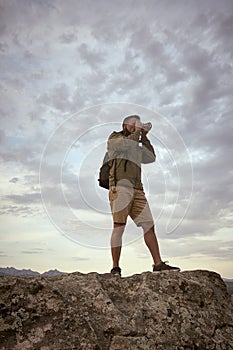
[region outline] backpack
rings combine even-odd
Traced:
[[[106,152],[103,161],[102,166],[100,168],[99,172],[99,176],[98,180],[99,182],[99,186],[105,188],[105,189],[109,189],[109,181],[110,167],[108,163],[109,158],[108,153],[109,152]]]

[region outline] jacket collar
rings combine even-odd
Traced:
[[[124,128],[121,132],[123,136],[124,136],[128,137],[131,133],[128,129]]]

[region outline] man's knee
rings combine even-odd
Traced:
[[[122,236],[123,232],[124,234],[125,227],[125,223],[114,223],[113,234],[116,234]]]
[[[143,222],[145,223],[141,223],[140,225],[142,228],[144,232],[144,234],[150,231],[153,231],[154,233],[154,222]]]

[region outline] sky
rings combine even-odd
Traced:
[[[112,131],[120,131],[123,118],[131,114],[139,114],[143,122],[151,122],[153,126],[148,136],[154,146],[157,156],[156,162],[142,166],[144,187],[155,221],[156,231],[163,259],[184,270],[205,269],[216,271],[226,278],[233,278],[232,156],[233,150],[232,125],[233,73],[233,4],[231,0],[162,0],[129,1],[85,0],[52,0],[0,0],[0,153],[1,161],[0,184],[1,197],[0,218],[0,267],[30,268],[42,272],[54,268],[68,272],[79,271],[83,273],[94,271],[102,274],[111,270],[110,241],[112,222],[108,200],[108,191],[98,186],[98,172],[104,156],[107,140]],[[141,230],[129,219],[124,235],[121,265],[123,277],[151,270],[152,260],[144,242]]]

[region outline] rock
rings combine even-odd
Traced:
[[[207,349],[233,349],[233,329],[232,304],[224,283],[217,273],[206,271],[198,270],[196,271],[152,273],[148,272],[124,278],[109,274],[100,274],[96,273],[82,274],[78,272],[59,276],[19,277],[5,276],[0,278],[0,350],[25,350],[29,349],[46,350],[108,350],[159,350]]]

